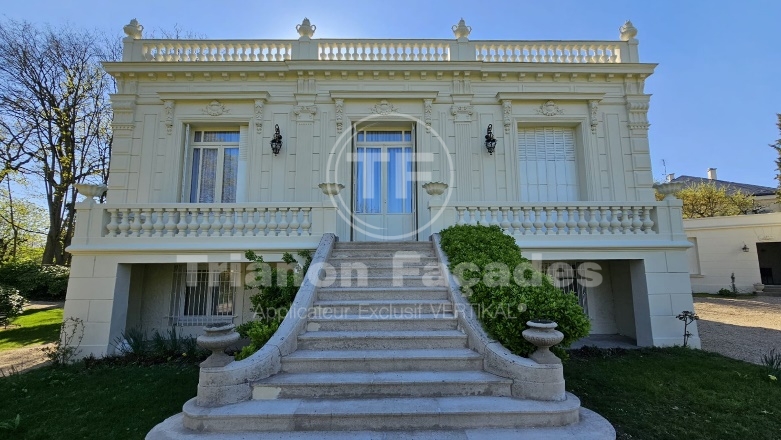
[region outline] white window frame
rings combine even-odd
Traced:
[[[204,149],[217,149],[217,159],[213,201],[208,203],[233,203],[240,201],[240,188],[242,184],[242,180],[239,174],[241,166],[237,163],[235,186],[235,200],[231,202],[222,201],[222,195],[224,182],[223,177],[225,153],[226,149],[237,149],[237,162],[241,162],[241,151],[242,135],[246,132],[239,127],[197,128],[188,127],[187,134],[188,142],[186,160],[188,160],[185,177],[185,191],[183,200],[188,203],[207,203],[199,201],[201,197],[201,189],[197,188],[195,194],[196,200],[192,199],[193,183],[192,178],[195,154],[195,149],[200,149],[199,162],[199,168],[203,165]],[[239,134],[239,139],[235,142],[213,142],[195,141],[199,132],[202,138],[204,132],[235,132]],[[195,184],[200,185],[202,169],[199,169],[199,176]]]
[[[580,201],[583,193],[580,162],[578,155],[578,132],[576,128],[564,126],[522,126],[517,128],[517,143],[516,148],[519,176],[519,197],[521,201],[530,202],[557,202]],[[542,136],[542,140],[536,140],[537,144],[529,148],[524,148],[524,140],[529,138],[529,131],[533,137]],[[548,136],[560,139],[564,144],[559,148],[552,147],[551,142],[546,139]],[[535,163],[534,181],[529,181],[529,167],[531,162]],[[544,174],[544,182],[540,178],[540,174]],[[529,156],[533,157],[533,161],[526,160]],[[539,166],[544,166],[545,170],[540,170]]]

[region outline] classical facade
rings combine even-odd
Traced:
[[[627,21],[617,41],[483,41],[470,39],[470,28],[463,23],[453,27],[455,38],[436,40],[360,40],[316,39],[308,21],[297,27],[300,38],[293,40],[143,40],[141,27],[135,20],[125,27],[123,61],[104,64],[117,81],[118,93],[112,96],[114,139],[106,204],[95,203],[90,197],[78,204],[77,231],[69,249],[74,258],[64,313],[85,320],[84,355],[110,353],[125,329],[140,326],[149,331],[178,326],[183,332],[198,333],[205,324],[228,321],[238,324],[251,318],[245,250],[254,249],[268,261],[279,261],[282,252],[316,248],[324,234],[334,233],[340,241],[428,241],[431,234],[454,224],[495,224],[514,237],[525,255],[560,277],[587,310],[594,333],[627,335],[643,346],[681,344],[683,329],[675,315],[692,307],[686,239],[678,199],[655,200],[649,151],[646,82],[656,65],[639,62],[637,30]]]

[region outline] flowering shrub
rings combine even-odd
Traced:
[[[9,321],[18,316],[22,313],[25,300],[16,289],[5,286],[0,286],[0,325],[5,326],[7,325]]]

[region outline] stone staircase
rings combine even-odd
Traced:
[[[162,425],[171,424],[164,437],[150,434],[149,439],[176,438],[285,438],[383,438],[464,438],[599,439],[616,438],[611,426],[597,415],[581,408],[578,398],[569,394],[564,401],[538,401],[511,397],[513,380],[486,372],[482,355],[468,348],[467,336],[461,329],[431,242],[397,243],[337,243],[328,262],[336,268],[339,277],[333,285],[319,288],[304,332],[297,336],[297,350],[281,358],[280,372],[252,383],[252,400],[216,407],[202,407],[191,401],[184,405],[184,415],[169,419]],[[406,275],[394,278],[394,271]]]

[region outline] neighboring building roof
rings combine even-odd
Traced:
[[[729,194],[730,193],[740,191],[748,195],[755,196],[760,196],[775,195],[777,190],[776,188],[727,181],[683,175],[672,179],[673,182],[682,182],[687,185],[700,184],[700,183],[709,184],[713,184],[718,188],[725,188]]]

